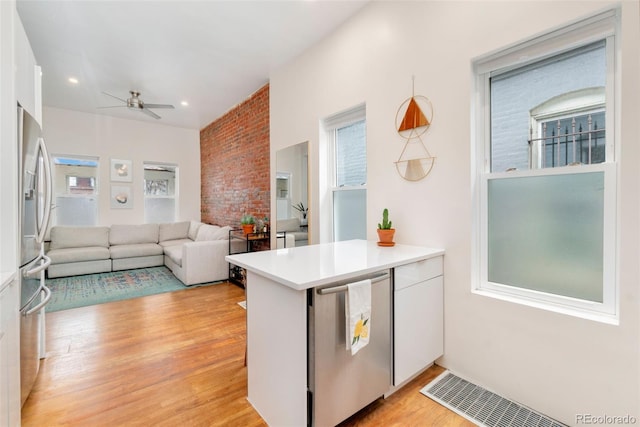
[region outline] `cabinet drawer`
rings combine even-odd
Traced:
[[[407,287],[422,281],[430,279],[439,276],[443,274],[443,259],[442,255],[434,258],[427,259],[404,265],[395,268],[394,277],[394,285],[396,291]]]

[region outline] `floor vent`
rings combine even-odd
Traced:
[[[566,427],[566,425],[545,416],[526,407],[504,398],[456,376],[448,371],[446,371],[422,389],[421,393],[457,413],[472,422],[480,426],[497,427]]]

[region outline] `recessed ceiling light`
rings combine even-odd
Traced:
[[[69,79],[68,77],[68,82],[72,83],[73,84],[78,84],[78,79],[74,77],[70,77]]]
[[[181,104],[183,106],[187,106],[189,105],[187,101],[182,101]]]

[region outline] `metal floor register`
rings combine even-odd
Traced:
[[[457,413],[472,422],[480,426],[495,427],[566,427],[566,425],[545,416],[517,403],[509,400],[456,376],[448,371],[446,371],[422,389],[421,393]]]

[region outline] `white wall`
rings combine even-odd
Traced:
[[[368,170],[367,226],[369,239],[376,239],[375,227],[385,206],[396,228],[396,242],[445,248],[445,356],[438,362],[462,376],[568,424],[576,424],[576,414],[611,415],[634,414],[640,421],[640,301],[640,277],[637,258],[640,236],[638,186],[640,179],[639,125],[639,13],[637,1],[622,1],[622,114],[620,176],[620,233],[619,246],[620,326],[611,326],[471,294],[471,221],[472,215],[471,136],[471,59],[618,3],[610,2],[560,2],[528,1],[496,2],[471,1],[439,2],[373,2],[327,39],[271,75],[270,93],[272,182],[277,149],[306,140],[310,141],[311,210],[320,203],[318,158],[325,148],[320,147],[318,120],[365,101],[367,114]],[[421,181],[407,182],[398,175],[393,162],[400,156],[404,141],[395,133],[395,115],[400,104],[412,95],[412,76],[415,75],[415,94],[429,97],[435,109],[432,125],[422,140],[437,159],[432,173]],[[311,216],[311,229],[318,234],[320,216]],[[276,202],[272,191],[272,209]]]
[[[144,178],[143,161],[152,162],[177,164],[179,168],[179,205],[176,220],[200,220],[200,146],[198,130],[173,127],[160,124],[115,118],[107,116],[46,107],[43,112],[43,133],[51,155],[71,155],[94,156],[100,158],[98,187],[99,197],[98,220],[100,225],[144,223],[144,213],[143,182]],[[133,170],[133,183],[116,182],[115,185],[131,185],[133,190],[133,209],[112,209],[110,203],[110,183],[109,168],[111,158],[123,160],[132,160]]]
[[[18,182],[17,115],[17,110],[15,84],[15,61],[14,32],[19,31],[23,24],[16,18],[15,1],[0,3],[0,149],[0,198],[5,202],[0,204],[0,273],[12,273],[16,271],[19,263],[18,250]]]

